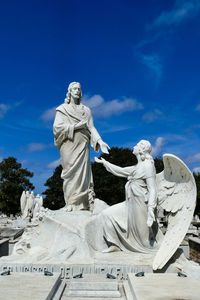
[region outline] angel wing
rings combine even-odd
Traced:
[[[171,154],[165,154],[163,157],[164,167],[164,171],[158,174],[156,180],[157,180],[158,196],[158,205],[159,205],[168,212],[170,212],[168,219],[168,224],[167,231],[162,242],[160,247],[154,259],[153,264],[153,270],[162,269],[175,252],[179,246],[188,230],[190,224],[192,219],[196,203],[196,186],[194,178],[192,174],[186,165],[177,157]]]

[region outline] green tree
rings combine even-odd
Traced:
[[[61,208],[65,206],[64,196],[63,194],[63,190],[62,185],[63,187],[63,181],[61,178],[62,167],[60,164],[54,171],[53,175],[48,179],[44,185],[48,187],[45,192],[41,193],[46,196],[44,200],[44,207],[54,210]]]
[[[20,211],[20,198],[23,191],[29,189],[33,190],[34,188],[33,184],[29,181],[28,177],[33,177],[33,173],[22,167],[21,163],[18,163],[16,158],[12,157],[7,158],[2,160],[0,164],[0,211],[7,214],[15,214]]]
[[[154,160],[155,167],[156,171],[156,173],[159,173],[163,171],[164,167],[163,161],[162,158],[160,158],[156,157]]]

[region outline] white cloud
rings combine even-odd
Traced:
[[[105,117],[105,118],[109,117],[113,115],[119,115],[127,111],[131,111],[143,109],[143,105],[140,103],[135,99],[130,98],[126,98],[122,100],[121,101],[117,99],[109,101],[104,101],[104,99],[99,95],[95,95],[89,98],[86,95],[83,99],[83,103],[87,106],[91,108],[94,117]]]
[[[110,133],[122,131],[128,130],[132,128],[131,126],[112,126],[114,127],[111,126],[110,128],[103,130],[103,133]]]
[[[198,153],[188,158],[188,162],[191,163],[200,162],[200,153]]]
[[[8,105],[6,105],[2,103],[0,105],[0,119],[2,119],[10,108],[10,106]]]
[[[127,111],[131,111],[143,109],[143,105],[135,99],[131,98],[126,98],[122,100],[115,99],[110,101],[105,101],[101,95],[94,95],[91,97],[89,97],[85,95],[82,99],[82,103],[90,108],[94,117],[109,117],[112,115],[119,115]],[[47,122],[47,121],[51,121],[55,118],[56,108],[57,107],[54,107],[47,110],[42,114],[40,118],[44,121]]]
[[[41,119],[46,122],[51,121],[55,118],[56,108],[57,107],[52,107],[54,108],[51,108],[45,111],[40,117],[40,119]]]
[[[170,26],[177,25],[186,20],[190,18],[196,17],[199,12],[200,8],[200,1],[198,0],[176,0],[174,6],[171,10],[167,11],[164,11],[158,16],[150,27],[150,28],[155,27],[166,26]]]
[[[200,167],[195,167],[193,170],[193,172],[197,174],[198,173],[200,173]]]
[[[142,63],[143,64],[150,70],[155,77],[156,81],[157,85],[158,84],[161,78],[163,69],[159,55],[155,54],[147,55],[142,54],[138,54],[140,59]]]
[[[51,144],[35,143],[31,143],[26,146],[26,151],[30,153],[32,152],[41,151],[45,149],[53,147],[53,145]]]
[[[94,96],[87,98],[89,97],[85,96],[83,98],[83,103],[91,109],[95,108],[103,104],[104,102],[104,98],[103,100],[102,96],[98,95],[94,95]]]
[[[156,140],[155,144],[156,145],[152,146],[152,150],[151,155],[153,156],[157,156],[161,154],[163,149],[163,147],[165,143],[165,139],[162,137],[158,137]]]
[[[158,109],[153,110],[155,111],[145,113],[142,118],[145,122],[150,123],[158,119],[162,116],[162,112]]]
[[[47,167],[50,169],[54,169],[55,168],[61,164],[61,160],[59,159],[54,161],[50,163],[49,163]]]

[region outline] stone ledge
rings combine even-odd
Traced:
[[[133,273],[142,272],[153,273],[152,266],[144,265],[128,265],[120,264],[116,265],[112,264],[108,265],[100,264],[92,264],[88,265],[76,264],[33,264],[11,263],[4,263],[6,262],[0,264],[0,271],[2,272],[8,270],[12,272],[35,273],[42,273],[47,270],[53,273],[60,273],[62,278],[71,279],[75,275],[80,273],[87,274],[105,274],[109,273],[113,275],[119,279],[127,279],[127,273]]]
[[[190,241],[198,244],[199,246],[200,244],[200,238],[196,237],[190,237],[188,240],[190,245]]]
[[[192,277],[180,277],[176,274],[172,274],[168,273],[169,274],[146,274],[142,277],[137,277],[133,274],[128,274],[128,282],[132,296],[132,300],[145,300],[166,299],[170,300],[177,299],[199,300],[200,290],[200,282]],[[126,290],[126,284],[125,287]]]

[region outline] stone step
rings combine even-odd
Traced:
[[[109,299],[113,298],[117,298],[121,297],[121,293],[119,291],[119,287],[118,280],[116,279],[111,279],[106,277],[106,273],[105,275],[100,274],[98,275],[92,274],[88,274],[81,278],[74,278],[70,280],[68,287],[66,291],[66,296],[77,297],[94,297],[99,298],[97,297],[109,298]]]

